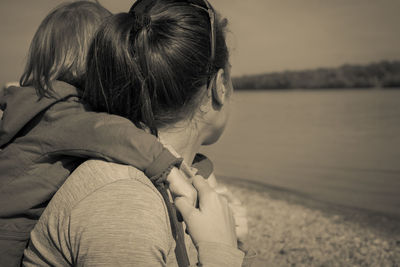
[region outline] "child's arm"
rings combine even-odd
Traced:
[[[136,127],[132,122],[122,117],[105,113],[98,113],[84,110],[82,106],[79,102],[75,103],[75,108],[71,108],[71,101],[57,103],[57,112],[46,112],[46,119],[49,123],[48,132],[45,145],[51,144],[46,150],[52,155],[67,155],[85,158],[96,158],[122,164],[131,165],[141,170],[155,183],[167,180],[173,176],[177,179],[174,180],[175,187],[179,188],[180,195],[189,198],[193,203],[197,197],[197,193],[191,184],[181,175],[176,174],[180,172],[173,172],[169,175],[173,167],[179,167],[182,161],[182,159],[175,156],[158,141],[156,137]],[[58,127],[52,127],[52,120]]]

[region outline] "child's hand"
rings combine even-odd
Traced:
[[[240,200],[232,194],[232,192],[226,187],[218,184],[218,183],[213,172],[206,181],[218,194],[225,197],[228,201],[229,206],[232,211],[235,221],[236,229],[236,233],[238,240],[239,247],[243,246],[244,248],[248,235],[248,228],[247,211],[245,206],[243,206]]]
[[[192,179],[194,187],[197,189],[199,198],[199,208],[196,208],[190,205],[184,198],[178,197],[175,200],[175,204],[177,208],[182,214],[188,230],[194,244],[197,245],[202,242],[220,243],[237,248],[237,238],[235,232],[235,223],[231,209],[229,207],[227,200],[213,190],[201,176],[194,176]]]
[[[190,180],[186,178],[186,176],[178,169],[174,167],[171,171],[167,178],[167,182],[169,183],[169,188],[173,198],[178,197],[184,197],[187,201],[188,203],[192,203],[193,207],[195,207],[197,199],[197,191],[193,186]]]
[[[246,207],[242,205],[241,201],[236,197],[235,197],[229,189],[224,186],[218,185],[215,189],[216,192],[220,195],[225,197],[228,201],[229,206],[233,214],[235,220],[235,224],[236,228],[235,228],[238,241],[238,245],[245,244],[248,236],[248,227],[247,212]]]
[[[192,182],[189,178],[193,176],[193,175],[186,173],[189,169],[184,161],[182,162],[181,167],[186,167],[182,171],[175,167],[173,168],[167,177],[167,181],[169,184],[169,189],[174,199],[177,197],[183,197],[189,202],[187,203],[192,203],[193,207],[195,207],[197,202],[197,190],[193,187]],[[168,149],[175,157],[180,158],[180,156],[173,147],[167,144],[164,144],[164,147]]]

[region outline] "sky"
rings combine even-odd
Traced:
[[[231,52],[232,74],[235,76],[277,71],[307,69],[321,67],[333,67],[348,63],[361,64],[383,60],[400,60],[400,0],[394,0],[210,0],[216,9],[229,20],[229,26],[228,41]],[[40,22],[49,11],[64,0],[0,0],[0,31],[1,37],[0,80],[1,84],[11,80],[17,80],[22,71],[30,42]],[[126,12],[134,1],[128,0],[99,0],[102,4],[113,12]]]

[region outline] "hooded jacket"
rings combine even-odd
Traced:
[[[53,83],[54,98],[38,98],[35,89],[30,87],[8,87],[0,98],[0,106],[3,111],[3,116],[0,122],[0,266],[18,266],[25,247],[29,239],[30,232],[46,207],[48,202],[72,171],[88,158],[95,158],[122,164],[131,165],[145,172],[148,177],[165,177],[171,166],[178,166],[181,162],[159,143],[155,137],[137,128],[127,119],[117,116],[104,113],[91,112],[79,100],[77,89],[69,84],[57,81]]]

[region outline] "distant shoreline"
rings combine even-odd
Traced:
[[[336,68],[320,68],[308,70],[292,71],[275,72],[253,75],[245,75],[233,78],[233,86],[238,90],[246,90],[251,87],[254,90],[279,90],[296,89],[300,88],[317,90],[326,89],[333,89],[382,88],[400,88],[400,61],[383,61],[364,65],[346,64]]]
[[[361,91],[382,90],[387,91],[396,90],[400,90],[400,85],[396,87],[379,87],[381,88],[375,87],[360,87],[354,88],[356,87],[350,88],[258,88],[260,89],[248,88],[244,89],[240,88],[234,88],[235,91],[254,92],[270,91],[275,92],[283,92],[304,91],[345,91],[350,90]]]

